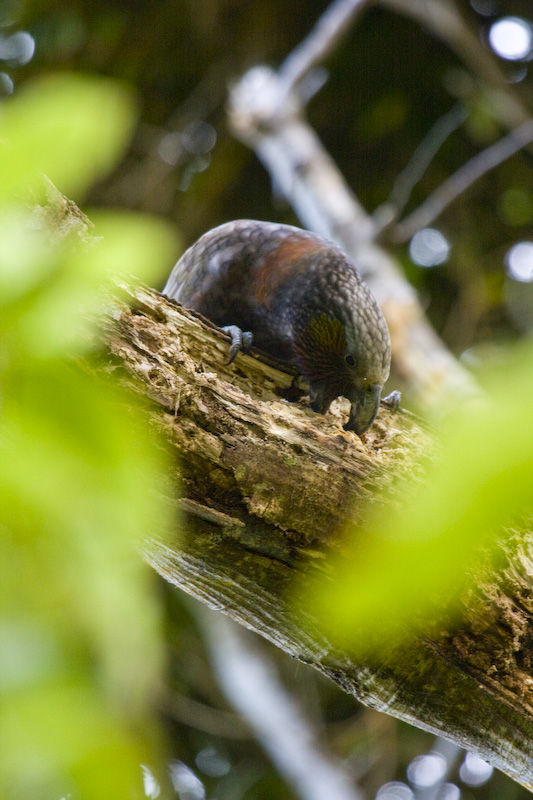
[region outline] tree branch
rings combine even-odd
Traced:
[[[305,592],[317,577],[328,573],[328,554],[339,546],[339,529],[348,518],[363,523],[372,504],[397,504],[393,478],[407,473],[415,481],[420,455],[432,449],[432,437],[412,415],[382,409],[364,442],[341,428],[342,415],[338,408],[324,417],[310,411],[306,402],[288,403],[277,394],[291,386],[293,376],[261,361],[257,354],[239,355],[233,366],[224,366],[228,342],[200,319],[148,289],[125,289],[125,299],[103,323],[110,350],[126,381],[154,401],[153,419],[181,459],[181,484],[188,499],[182,503],[182,535],[164,543],[156,537],[145,545],[145,557],[167,580],[261,634],[293,656],[316,667],[365,704],[442,735],[485,758],[529,788],[533,787],[533,664],[530,531],[516,531],[499,544],[492,564],[481,563],[461,600],[462,618],[452,623],[445,607],[421,637],[412,634],[401,644],[394,644],[373,663],[359,661],[327,639],[307,612]],[[295,594],[295,586],[301,585],[303,594]]]

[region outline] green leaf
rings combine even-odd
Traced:
[[[131,134],[134,120],[134,103],[129,89],[107,79],[95,76],[66,74],[48,76],[25,86],[3,104],[0,120],[0,202],[9,202],[15,193],[34,187],[40,173],[46,174],[59,190],[76,199],[97,179],[113,166]]]
[[[178,249],[176,236],[168,224],[160,220],[135,213],[99,213],[95,240],[81,249],[75,237],[53,244],[38,232],[28,235],[27,218],[21,217],[15,226],[11,215],[3,219],[0,213],[0,293],[3,283],[6,287],[6,299],[11,298],[11,313],[6,310],[4,318],[0,320],[0,330],[5,344],[9,337],[19,354],[26,353],[28,357],[46,358],[69,353],[74,349],[80,352],[93,348],[96,342],[90,335],[95,320],[111,295],[113,278],[121,276],[131,280],[133,275],[151,283],[162,281],[164,273],[168,272]],[[3,264],[16,264],[19,268],[16,278],[10,283],[13,272],[10,268],[2,269]],[[7,232],[10,222],[12,226],[3,244],[1,237],[3,225]]]
[[[165,448],[149,425],[148,413],[109,375],[100,374],[90,355],[101,348],[92,328],[113,289],[112,277],[125,272],[153,281],[170,267],[176,247],[173,234],[163,222],[134,215],[100,214],[97,238],[88,236],[83,215],[71,216],[77,224],[56,226],[73,209],[38,176],[41,169],[69,191],[80,191],[113,163],[124,144],[132,123],[130,94],[118,85],[97,78],[64,76],[41,82],[6,104],[0,121],[2,185],[0,191],[0,528],[3,576],[0,599],[0,645],[9,653],[0,666],[0,722],[3,749],[0,780],[12,800],[34,797],[130,798],[143,796],[141,762],[156,767],[163,757],[157,722],[151,703],[160,682],[162,643],[160,609],[151,571],[139,555],[139,545],[148,535],[164,536],[170,527],[171,508],[161,490],[172,467]],[[24,207],[20,193],[29,188],[40,195],[37,205]]]

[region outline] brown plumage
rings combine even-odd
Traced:
[[[349,419],[345,427],[360,434],[370,426],[378,410],[382,386],[388,376],[390,367],[390,340],[387,325],[374,298],[360,277],[355,267],[338,246],[313,233],[287,225],[249,220],[237,220],[210,230],[188,249],[175,266],[163,291],[165,295],[201,313],[218,325],[227,327],[233,338],[232,359],[239,346],[255,345],[266,352],[295,364],[309,383],[313,409],[324,414],[337,396],[346,396],[352,404]]]

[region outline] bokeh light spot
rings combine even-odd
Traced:
[[[225,756],[221,755],[215,747],[209,746],[200,751],[197,755],[195,761],[198,768],[206,775],[217,778],[222,777],[230,771],[231,765],[229,761]]]
[[[376,800],[414,800],[414,793],[407,784],[397,781],[392,781],[381,786],[376,795]]]
[[[459,772],[461,780],[466,784],[470,786],[480,786],[487,782],[492,775],[493,771],[493,767],[477,756],[471,753],[467,753],[464,761],[460,768]]]
[[[13,93],[14,87],[14,83],[12,79],[8,74],[4,72],[0,72],[0,94],[5,96]]]
[[[213,126],[204,121],[197,120],[188,124],[182,132],[181,137],[182,144],[188,152],[194,155],[205,155],[211,151],[216,143],[217,135]]]
[[[439,789],[437,795],[436,800],[459,800],[461,794],[460,790],[458,786],[452,783],[444,783]]]
[[[532,27],[529,22],[521,18],[508,16],[499,20],[492,25],[489,32],[489,41],[492,48],[496,54],[503,58],[510,60],[518,60],[526,58],[531,54],[533,43],[533,32]]]
[[[35,42],[32,36],[23,30],[6,37],[0,38],[0,60],[5,61],[14,66],[20,66],[28,63],[33,57],[35,50]]]
[[[172,761],[169,765],[169,770],[172,784],[180,799],[181,800],[205,800],[206,794],[203,784],[190,768],[181,761]]]
[[[161,159],[170,165],[174,166],[178,164],[182,157],[183,148],[182,147],[180,134],[176,132],[170,132],[162,137],[158,145],[158,153]]]
[[[407,769],[407,776],[412,785],[418,788],[425,788],[433,786],[444,778],[446,770],[446,760],[440,753],[429,753],[417,757],[412,760]]]
[[[160,787],[152,772],[149,767],[142,764],[141,765],[143,776],[143,782],[145,795],[151,800],[155,800],[160,794]]]
[[[479,14],[485,16],[491,16],[497,13],[498,8],[496,0],[470,0],[470,4],[473,9]]]
[[[410,256],[414,263],[420,266],[427,267],[431,267],[439,265],[445,262],[449,256],[450,246],[443,234],[438,230],[430,228],[426,228],[417,232],[411,240],[409,250]]]
[[[520,242],[512,247],[508,252],[506,256],[507,267],[509,274],[514,280],[522,282],[529,282],[533,281],[533,242]]]

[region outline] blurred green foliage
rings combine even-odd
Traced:
[[[533,194],[528,187],[514,187],[507,190],[500,196],[498,208],[501,218],[510,226],[517,227],[533,222]]]
[[[126,88],[103,78],[62,75],[47,76],[25,86],[18,96],[18,102],[5,103],[2,116],[2,135],[5,141],[1,158],[2,173],[1,198],[10,202],[13,193],[34,179],[36,172],[41,171],[66,194],[74,197],[113,166],[129,140],[135,120],[133,97]]]
[[[156,280],[177,244],[166,226],[138,215],[100,214],[95,238],[81,235],[81,227],[61,236],[31,202],[43,193],[42,171],[57,182],[58,188],[78,195],[114,163],[127,141],[134,121],[131,97],[119,84],[97,78],[61,75],[30,85],[4,104],[0,121],[0,351],[0,530],[3,556],[0,616],[0,666],[2,753],[0,772],[2,796],[13,798],[134,798],[143,796],[141,763],[159,764],[161,745],[152,705],[161,675],[162,649],[160,610],[151,572],[136,550],[142,538],[152,532],[165,533],[170,511],[157,492],[168,466],[165,451],[149,427],[146,413],[115,382],[90,368],[99,346],[92,327],[115,275],[126,271],[146,280]]]
[[[505,526],[521,527],[533,511],[531,489],[533,485],[533,427],[531,423],[531,398],[533,394],[533,349],[530,342],[510,352],[504,364],[487,369],[483,379],[485,395],[465,403],[447,415],[444,428],[439,432],[438,451],[428,464],[424,479],[412,476],[393,488],[395,495],[406,499],[396,511],[380,511],[374,514],[363,530],[349,529],[343,555],[334,569],[333,579],[310,599],[312,608],[332,635],[362,652],[387,647],[415,622],[425,626],[438,609],[453,607],[454,595],[463,588],[473,559],[478,558],[481,548],[489,548],[505,535]]]

